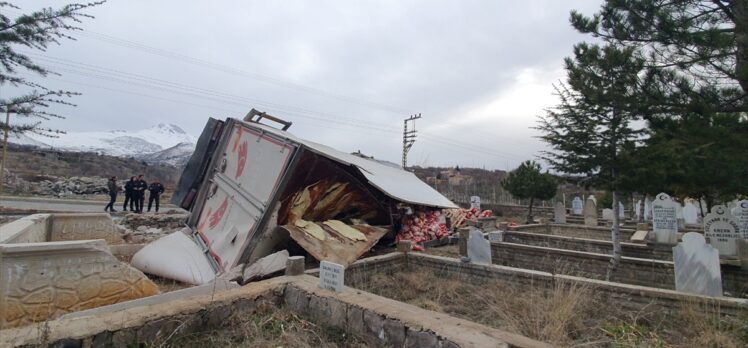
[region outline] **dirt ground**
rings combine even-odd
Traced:
[[[160,341],[146,343],[150,347],[199,347],[203,348],[222,347],[308,347],[323,348],[346,347],[371,347],[359,338],[346,334],[343,330],[316,324],[300,317],[284,307],[278,308],[271,305],[261,305],[255,315],[243,316],[236,315],[226,319],[221,327],[198,333],[178,333],[166,336]]]
[[[547,291],[512,287],[495,280],[468,281],[459,277],[444,277],[431,271],[390,274],[377,274],[364,279],[356,276],[350,286],[427,309],[445,313],[561,346],[616,347],[748,347],[748,316],[737,319],[720,318],[716,308],[707,308],[700,304],[689,304],[679,313],[670,315],[649,311],[633,312],[610,307],[597,298],[592,290],[571,284],[559,284],[555,290]]]

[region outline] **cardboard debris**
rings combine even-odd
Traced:
[[[310,236],[305,230],[294,225],[288,225],[280,226],[279,228],[286,231],[294,241],[316,259],[322,261],[324,260],[329,261],[347,266],[356,260],[367,251],[383,236],[388,232],[388,229],[366,225],[353,225],[349,227],[354,229],[366,238],[363,240],[351,239],[343,236],[337,231],[322,223],[321,227],[326,237],[322,240]]]
[[[336,220],[327,220],[323,224],[347,238],[352,240],[361,241],[365,241],[367,240],[366,236],[357,230],[347,225],[340,221]]]

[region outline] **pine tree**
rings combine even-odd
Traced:
[[[649,97],[647,103],[657,107],[662,112],[676,113],[709,111],[722,112],[748,111],[746,99],[748,95],[748,0],[684,0],[680,1],[662,0],[606,0],[598,13],[590,17],[575,11],[571,12],[571,23],[579,32],[590,34],[606,43],[620,47],[633,48],[643,56],[646,69],[660,81],[645,86],[643,96]]]
[[[78,94],[74,92],[61,90],[52,90],[21,76],[21,72],[29,72],[44,76],[55,73],[34,62],[28,55],[18,51],[18,47],[34,50],[45,51],[50,44],[59,44],[61,39],[73,39],[67,32],[81,29],[74,24],[80,23],[82,18],[92,18],[92,16],[82,13],[84,9],[105,3],[102,1],[84,4],[70,4],[58,9],[46,8],[27,15],[21,15],[14,19],[9,18],[5,13],[0,13],[0,87],[7,85],[13,86],[18,95],[10,98],[0,98],[0,112],[5,115],[5,120],[0,119],[0,127],[4,130],[2,159],[0,159],[0,194],[4,183],[4,170],[9,133],[21,133],[30,132],[47,136],[55,136],[62,131],[41,127],[42,120],[61,119],[61,115],[43,110],[52,104],[75,106],[66,99]],[[18,7],[7,2],[0,2],[0,9],[19,9]],[[24,120],[11,125],[11,114]]]
[[[642,193],[655,194],[664,190],[680,198],[691,197],[704,199],[709,207],[716,200],[730,200],[739,195],[748,195],[748,145],[748,119],[745,115],[748,107],[748,0],[688,0],[680,1],[658,0],[606,0],[598,14],[588,17],[573,10],[570,23],[580,32],[588,34],[610,45],[631,49],[642,59],[642,74],[648,81],[638,86],[638,105],[630,105],[630,112],[641,115],[647,121],[649,140],[630,159],[639,162],[631,170],[620,187]]]
[[[630,155],[634,150],[644,130],[633,127],[632,123],[641,119],[641,114],[631,111],[637,109],[639,87],[646,82],[646,76],[642,75],[644,61],[631,48],[621,48],[610,45],[602,46],[580,43],[574,47],[574,58],[566,58],[567,81],[555,87],[561,103],[547,111],[545,116],[540,116],[538,129],[542,132],[541,139],[549,145],[552,150],[543,152],[542,158],[560,172],[585,175],[591,185],[610,191],[612,195],[612,207],[617,213],[619,187],[634,164]],[[614,248],[608,278],[617,267],[621,256],[618,214],[614,214],[612,237]]]
[[[510,172],[501,183],[503,188],[509,192],[515,197],[521,199],[529,199],[527,223],[534,223],[532,208],[535,199],[546,200],[553,198],[557,190],[557,182],[553,176],[547,173],[541,173],[540,169],[540,165],[533,161],[525,161],[516,169]]]
[[[103,3],[104,1],[84,4],[70,4],[58,9],[47,8],[28,14],[21,15],[14,19],[9,18],[5,13],[0,13],[0,86],[9,85],[13,86],[22,93],[29,91],[16,97],[0,99],[0,111],[6,115],[6,122],[0,121],[0,127],[14,133],[32,132],[39,134],[53,136],[60,131],[42,127],[41,120],[48,120],[52,118],[63,118],[62,115],[42,110],[52,104],[74,105],[65,100],[79,93],[48,89],[23,77],[19,74],[25,71],[45,76],[55,73],[37,64],[26,54],[18,51],[18,47],[34,50],[45,51],[50,44],[60,44],[61,39],[75,39],[67,33],[81,29],[74,24],[80,23],[83,18],[93,18],[80,11]],[[7,2],[0,2],[0,9],[7,8],[18,10],[18,7]],[[25,120],[20,123],[10,124],[9,119],[10,114]]]

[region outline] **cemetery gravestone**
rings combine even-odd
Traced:
[[[619,203],[619,217],[620,219],[624,219],[625,217],[625,209],[624,205],[620,202]]]
[[[676,202],[672,201],[669,195],[660,192],[652,204],[653,226],[653,230],[655,234],[656,241],[660,243],[669,243],[673,244],[677,242],[677,235],[678,230],[677,213]]]
[[[740,238],[739,227],[736,221],[727,207],[721,205],[713,206],[711,211],[704,219],[704,235],[709,238],[709,243],[718,249],[721,256],[737,256],[736,244],[735,240]]]
[[[554,210],[554,222],[556,223],[565,224],[566,222],[566,209],[563,203],[558,201],[555,205]]]
[[[584,206],[583,212],[585,225],[590,226],[597,226],[597,209],[593,199],[592,198],[588,198]]]
[[[476,209],[480,210],[481,203],[480,198],[479,196],[472,196],[471,195],[470,200],[471,209],[475,208]]]
[[[587,198],[590,199],[594,202],[595,206],[597,205],[596,197],[593,195],[591,195]]]
[[[719,254],[718,250],[712,246],[706,243],[705,237],[698,233],[690,232],[683,235],[682,242],[673,248],[675,279],[675,285],[677,291],[699,294],[710,296],[723,296]]]
[[[676,203],[676,216],[679,230],[685,229],[685,222],[683,214],[683,208],[681,204],[677,202]]]
[[[652,202],[648,200],[645,200],[644,207],[644,220],[647,221],[652,219]]]
[[[503,239],[504,231],[498,231],[494,232],[488,232],[489,242],[503,242]]]
[[[344,288],[344,268],[342,265],[331,262],[325,261],[321,261],[319,270],[320,270],[319,278],[320,280],[319,286],[325,289],[337,292],[342,292]]]
[[[614,220],[614,214],[612,209],[607,208],[602,210],[602,218],[603,220],[612,221]]]
[[[740,230],[740,234],[742,239],[748,239],[748,200],[743,200],[738,202],[736,208],[736,212],[734,216],[738,223]]]
[[[583,203],[581,198],[579,197],[575,197],[572,201],[572,214],[577,215],[582,215]]]
[[[468,257],[472,263],[489,265],[492,264],[490,242],[484,238],[482,232],[477,229],[472,229],[469,236],[467,246],[467,251]]]
[[[635,210],[634,214],[636,219],[639,220],[642,214],[641,213],[642,204],[641,200],[638,200],[635,205]]]
[[[683,210],[683,217],[686,224],[697,224],[698,222],[698,208],[691,202],[687,202],[684,207]]]

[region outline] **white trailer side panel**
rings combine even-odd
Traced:
[[[265,133],[236,124],[232,130],[231,137],[226,144],[223,159],[218,164],[207,199],[197,222],[197,232],[207,248],[207,252],[216,260],[221,272],[225,271],[238,264],[250,238],[254,233],[280,183],[296,147],[292,144],[283,142]]]

